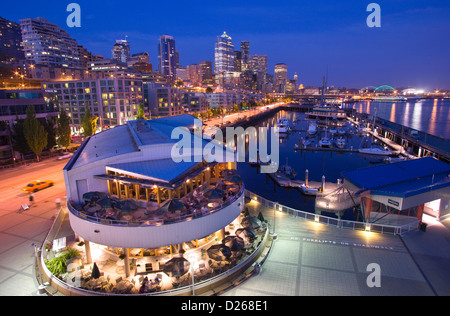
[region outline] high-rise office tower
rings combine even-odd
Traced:
[[[252,59],[253,63],[253,70],[256,70],[262,72],[263,74],[268,73],[268,56],[266,55],[253,55]]]
[[[232,42],[232,38],[224,32],[221,36],[218,36],[215,46],[215,61],[214,70],[216,75],[226,72],[230,72],[234,71],[234,46]]]
[[[276,85],[275,90],[282,93],[285,91],[285,88],[287,80],[287,65],[283,63],[279,63],[275,65],[274,77],[275,85]]]
[[[240,51],[235,51],[234,54],[234,71],[239,72],[243,71],[242,70],[242,60],[241,56],[242,56]]]
[[[20,20],[25,58],[33,61],[37,64],[58,68],[81,68],[78,52],[78,44],[76,40],[70,37],[68,33],[55,24],[47,22],[45,18],[39,17],[35,19],[31,18]]]
[[[241,47],[241,71],[250,70],[250,63],[251,59],[250,52],[250,43],[247,41],[241,41],[240,47]]]
[[[20,25],[16,23],[7,20],[0,17],[0,63],[12,63],[24,59],[24,54],[22,46],[22,35]]]
[[[210,61],[200,61],[199,63],[202,81],[202,84],[211,84],[213,81],[212,66],[212,62]]]
[[[130,60],[130,46],[129,42],[126,41],[128,40],[116,40],[116,42],[113,47],[112,50],[112,59],[120,62],[125,63]]]
[[[175,77],[176,75],[177,62],[177,58],[175,46],[175,41],[172,36],[166,35],[162,35],[158,42],[158,69],[160,73],[169,76]]]

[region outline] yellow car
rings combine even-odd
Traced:
[[[50,180],[42,181],[37,180],[30,183],[26,186],[21,189],[29,193],[34,192],[36,192],[42,189],[53,186],[55,182]]]

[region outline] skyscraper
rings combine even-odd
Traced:
[[[0,17],[0,63],[8,63],[17,62],[20,60],[24,59],[24,54],[22,46],[22,37],[20,25],[16,23],[6,20]]]
[[[243,71],[242,70],[242,63],[241,52],[239,51],[234,51],[234,71],[239,72]]]
[[[213,83],[212,64],[212,62],[210,61],[200,61],[199,64],[201,71],[202,84],[209,84]]]
[[[262,72],[263,74],[268,73],[268,56],[266,55],[253,55],[252,59],[253,63],[253,70],[256,70]]]
[[[116,42],[113,47],[112,50],[112,59],[123,63],[128,63],[126,62],[130,60],[130,44],[126,41],[128,40],[116,40]]]
[[[215,61],[214,70],[216,75],[226,72],[230,72],[234,71],[234,46],[232,42],[232,38],[224,32],[221,36],[218,36],[215,46]]]
[[[175,46],[175,41],[172,36],[166,35],[162,35],[158,42],[158,69],[160,73],[168,76],[172,76],[175,78],[176,74],[177,62],[177,56]]]
[[[279,63],[275,65],[274,75],[275,87],[276,92],[284,93],[285,92],[285,88],[287,81],[287,65],[283,63]]]
[[[81,68],[78,52],[78,44],[76,40],[70,37],[68,33],[55,24],[47,22],[45,18],[39,17],[35,19],[31,18],[20,20],[20,25],[22,33],[22,37],[25,56],[27,60],[31,60],[38,64],[58,68]]]
[[[242,41],[240,45],[241,47],[241,71],[250,70],[250,59],[251,61],[250,52],[250,43],[247,41]]]

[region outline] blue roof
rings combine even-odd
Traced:
[[[376,166],[341,173],[344,178],[351,183],[361,189],[367,189],[371,191],[371,194],[402,197],[406,197],[422,193],[428,191],[450,186],[450,165],[431,157],[416,159],[396,163]]]
[[[172,182],[176,181],[182,178],[191,171],[191,169],[202,162],[183,162],[177,163],[170,159],[162,159],[158,160],[144,161],[137,162],[123,163],[113,164],[107,165],[107,168],[112,168],[120,170],[126,173],[130,173],[148,178],[155,181]]]

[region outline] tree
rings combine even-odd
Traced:
[[[145,108],[143,104],[141,103],[139,103],[138,108],[137,114],[136,115],[136,119],[142,118],[146,120],[147,120],[146,116],[145,115]]]
[[[85,113],[82,118],[82,125],[84,132],[84,136],[87,137],[92,136],[94,133],[96,128],[98,117],[94,116],[92,116],[92,114],[88,106],[86,104]]]
[[[214,92],[212,88],[211,87],[207,87],[206,89],[206,93],[213,93]]]
[[[57,122],[57,138],[58,136],[57,142],[59,146],[64,147],[66,151],[69,146],[71,142],[71,137],[70,120],[64,109],[65,108],[62,108]]]
[[[24,123],[24,132],[25,138],[30,148],[35,154],[39,162],[40,158],[40,155],[47,144],[47,133],[36,117],[34,107],[29,106],[26,111],[26,117]]]
[[[56,137],[57,135],[57,128],[56,130],[57,121],[55,117],[50,117],[46,120],[44,119],[41,121],[44,128],[47,133],[47,143],[46,148],[51,149],[55,146],[57,145]]]
[[[31,150],[29,146],[25,137],[24,126],[24,121],[25,120],[16,118],[16,122],[13,124],[12,129],[12,137],[13,149],[21,154],[21,158],[23,161],[23,155],[29,153]]]

